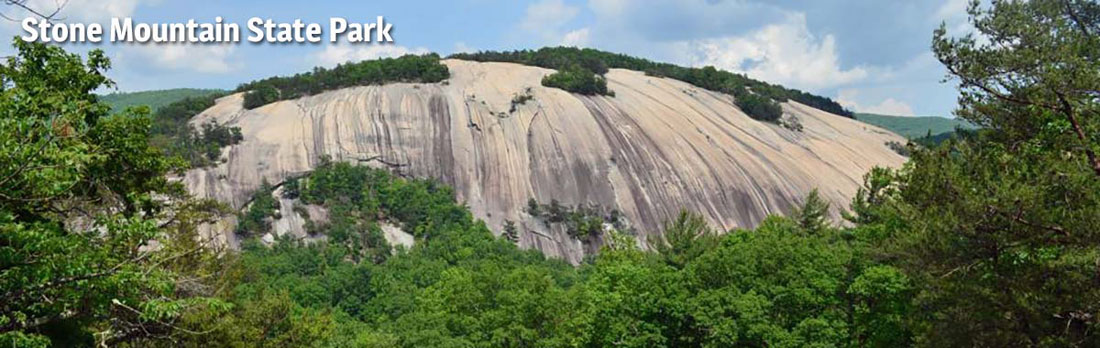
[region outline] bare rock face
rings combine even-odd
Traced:
[[[540,86],[541,79],[554,71],[515,64],[447,60],[452,78],[439,84],[393,84],[342,89],[295,100],[281,101],[252,110],[243,110],[241,94],[226,96],[193,120],[194,124],[216,121],[243,129],[244,141],[223,151],[224,162],[215,167],[191,170],[183,180],[196,196],[216,198],[240,208],[264,178],[272,184],[313,169],[321,156],[396,169],[408,175],[435,178],[451,186],[475,214],[500,234],[505,219],[515,222],[520,232],[519,244],[575,263],[599,246],[580,242],[559,228],[551,228],[522,212],[530,197],[544,204],[556,199],[564,205],[595,204],[620,211],[637,230],[641,241],[659,232],[661,223],[684,209],[703,213],[716,227],[753,227],[770,214],[788,213],[814,187],[836,207],[847,207],[867,171],[875,166],[900,166],[905,160],[884,144],[904,139],[888,131],[792,102],[783,104],[785,115],[803,125],[802,132],[751,119],[735,106],[731,96],[701,89],[679,81],[648,76],[641,72],[613,69],[606,76],[615,97],[583,96]],[[229,221],[209,228],[227,244],[236,245]],[[512,108],[514,95],[529,94],[534,98]]]

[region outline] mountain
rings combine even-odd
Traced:
[[[914,139],[927,136],[929,133],[934,136],[954,132],[956,128],[971,129],[977,128],[972,123],[962,120],[931,116],[920,117],[894,116],[865,113],[856,113],[854,115],[857,120],[889,130],[909,139]]]
[[[800,129],[752,119],[738,108],[730,95],[702,89],[674,79],[650,76],[638,71],[611,69],[603,76],[615,96],[588,96],[542,86],[540,81],[555,70],[509,63],[477,62],[448,59],[449,78],[439,83],[398,83],[344,88],[267,104],[250,110],[243,107],[245,92],[224,96],[190,122],[196,126],[213,121],[242,130],[243,142],[225,148],[218,165],[190,170],[182,180],[196,196],[216,198],[241,210],[264,181],[276,185],[314,169],[324,158],[389,168],[405,176],[434,178],[455,188],[457,198],[498,234],[509,221],[518,228],[518,243],[576,263],[602,245],[602,235],[576,236],[567,224],[533,216],[527,206],[574,207],[621,217],[643,245],[659,232],[662,223],[684,209],[698,212],[723,229],[755,226],[770,214],[787,213],[815,188],[835,207],[846,207],[870,167],[901,165],[905,159],[886,146],[887,142],[905,140],[893,133],[792,101],[781,104],[789,123],[801,124]],[[291,201],[281,200],[275,231],[306,237],[299,211]],[[214,225],[209,232],[231,246],[237,244],[233,218]]]
[[[178,89],[171,89],[134,92],[118,92],[100,96],[102,100],[110,105],[115,110],[120,110],[130,106],[147,105],[153,110],[180,100],[191,97],[198,97],[221,93],[225,93],[227,91],[215,89],[176,88]]]

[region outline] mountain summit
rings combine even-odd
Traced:
[[[603,233],[579,234],[561,219],[537,210],[556,209],[614,217],[613,226],[635,232],[641,245],[659,232],[662,223],[684,209],[698,212],[721,228],[753,227],[768,215],[789,212],[815,187],[835,207],[846,207],[862,181],[862,176],[873,166],[899,166],[906,160],[885,144],[905,139],[885,130],[792,101],[781,103],[784,118],[778,123],[757,121],[738,108],[732,95],[702,89],[674,79],[651,76],[639,71],[611,69],[603,76],[612,95],[582,95],[540,85],[541,81],[555,70],[517,64],[443,59],[451,77],[440,83],[398,83],[344,88],[271,103],[250,110],[243,107],[245,93],[228,95],[190,121],[195,125],[213,122],[242,129],[243,141],[224,150],[219,165],[187,171],[184,181],[191,192],[242,208],[264,181],[276,184],[311,170],[324,158],[389,168],[403,175],[434,178],[455,188],[457,197],[499,234],[510,224],[518,233],[518,244],[576,263],[603,244]],[[276,233],[305,235],[292,202],[284,200]],[[237,244],[230,220],[211,228],[226,244]]]

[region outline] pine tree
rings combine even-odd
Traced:
[[[817,189],[813,189],[807,196],[802,206],[793,212],[792,217],[798,221],[800,227],[808,233],[819,233],[829,227],[828,212],[830,204],[821,198]]]
[[[514,222],[510,220],[506,220],[504,224],[503,233],[505,238],[513,243],[518,243],[519,239],[519,236],[517,228]]]
[[[1095,154],[1100,141],[1100,6],[1093,1],[1065,0],[997,1],[987,8],[974,1],[968,10],[977,33],[951,39],[942,27],[934,34],[934,52],[961,86],[958,116],[984,127],[977,134],[946,141],[940,148],[916,151],[904,170],[874,172],[855,204],[862,230],[885,239],[874,248],[883,251],[880,256],[904,270],[922,290],[915,299],[921,315],[912,318],[910,325],[917,329],[918,341],[931,346],[1100,346],[1100,291],[1096,275],[1100,270],[1100,165]]]

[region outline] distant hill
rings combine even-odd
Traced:
[[[147,105],[154,111],[161,107],[186,98],[208,95],[216,93],[224,93],[227,91],[216,89],[206,89],[176,88],[178,89],[154,90],[150,91],[132,92],[114,93],[101,96],[103,101],[111,105],[113,110],[121,110],[130,106]]]
[[[860,121],[892,131],[906,138],[913,139],[927,136],[930,132],[933,136],[956,131],[955,130],[957,126],[965,129],[972,129],[977,128],[972,124],[962,120],[952,119],[940,117],[919,117],[893,116],[864,113],[856,113],[855,118]]]

